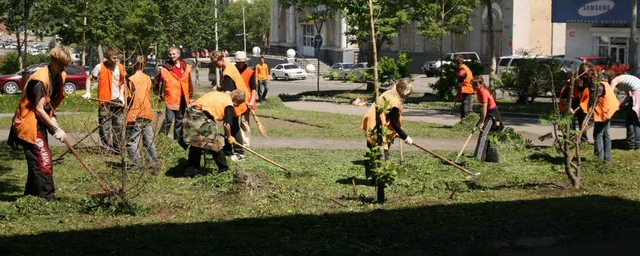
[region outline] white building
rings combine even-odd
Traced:
[[[565,37],[566,35],[566,57],[573,57],[590,56],[609,57],[615,62],[622,64],[629,65],[629,49],[631,4],[631,0],[614,0],[602,1],[580,0],[566,1],[568,0],[553,0],[553,22],[562,23],[566,23]]]
[[[551,8],[552,0],[497,0],[492,6],[494,17],[494,31],[496,52],[499,56],[516,54],[523,50],[542,55],[563,55],[565,44],[565,24],[551,24]],[[487,14],[487,8],[481,5],[475,9],[472,22],[473,30],[465,33],[447,36],[442,40],[438,39],[430,40],[418,35],[417,23],[413,22],[404,26],[392,43],[383,45],[380,52],[380,56],[395,56],[400,52],[405,52],[412,58],[411,69],[412,73],[418,73],[423,63],[428,60],[433,60],[440,56],[441,41],[444,52],[465,51],[476,51],[487,64],[489,59],[489,30]],[[296,49],[305,56],[311,57],[316,55],[313,49],[313,39],[316,34],[313,23],[300,22],[300,18],[304,16],[304,12],[297,12],[294,7],[286,9],[279,5],[277,0],[271,0],[271,42],[272,48],[292,48]],[[348,44],[346,34],[347,26],[343,17],[338,12],[336,19],[324,25],[321,34],[324,40],[324,45],[318,53],[319,57],[329,64],[339,62],[353,62],[357,61],[358,46]]]

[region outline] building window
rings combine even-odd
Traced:
[[[628,61],[628,38],[624,37],[612,37],[600,36],[595,38],[598,42],[598,51],[597,53],[599,57],[605,57],[610,58],[613,62],[627,65]]]
[[[313,24],[304,24],[302,25],[303,37],[303,46],[312,47],[314,47],[315,41],[315,37],[316,33],[315,28]]]

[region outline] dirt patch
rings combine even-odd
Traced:
[[[277,125],[279,123],[283,123],[289,126],[293,124],[295,125],[299,125],[302,127],[309,126],[323,129],[328,127],[312,124],[301,121],[295,119],[291,119],[281,118],[269,116],[257,115],[261,118],[261,122],[263,119],[266,126],[267,125],[271,122]]]
[[[269,188],[267,175],[264,173],[253,173],[247,172],[239,168],[234,174],[233,181],[233,191],[258,190],[263,190]]]
[[[154,209],[154,213],[153,216],[160,218],[167,218],[171,216],[171,212],[170,209],[166,208],[157,208],[159,209]]]

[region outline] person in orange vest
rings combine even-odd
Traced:
[[[249,60],[246,55],[245,51],[237,51],[235,55],[236,68],[237,68],[242,77],[244,82],[248,87],[246,93],[250,94],[246,106],[245,111],[241,113],[238,113],[239,115],[240,136],[242,137],[242,144],[250,148],[250,137],[251,133],[250,128],[250,122],[251,110],[255,110],[257,105],[256,104],[257,93],[256,92],[256,78],[254,70],[245,63]],[[238,107],[242,108],[242,105]],[[240,109],[241,112],[244,109]]]
[[[189,146],[188,163],[188,167],[185,171],[185,176],[192,177],[199,174],[200,162],[203,149],[213,151],[214,160],[220,173],[229,170],[224,152],[222,150],[222,144],[219,139],[219,133],[216,125],[216,121],[222,121],[226,140],[232,144],[238,143],[232,135],[232,125],[235,107],[245,102],[244,90],[235,90],[231,92],[223,92],[215,91],[207,93],[196,100],[188,107],[184,126],[185,132],[185,141]]]
[[[589,94],[588,109],[594,108],[593,114],[594,126],[593,134],[594,140],[594,155],[608,162],[611,162],[611,141],[609,131],[611,118],[619,108],[619,102],[613,90],[605,78],[599,78],[592,63],[584,62],[579,66],[579,74],[585,74],[580,77],[583,84],[588,86],[588,90]]]
[[[378,101],[385,100],[389,102],[385,112],[379,116],[383,126],[392,131],[389,135],[383,136],[382,140],[383,158],[387,160],[390,141],[396,135],[410,145],[414,144],[412,138],[407,135],[402,128],[402,123],[403,101],[413,92],[413,85],[410,80],[405,78],[399,81],[388,90],[380,95]],[[370,134],[376,125],[376,107],[374,103],[363,118],[360,128],[365,131],[365,136],[369,150],[376,146],[378,142],[371,138]],[[376,184],[377,178],[372,171],[374,164],[368,161],[365,164],[365,176],[370,179],[370,184]]]
[[[571,124],[571,129],[576,130],[581,130],[583,126],[583,122],[587,114],[582,110],[581,105],[581,101],[584,101],[584,105],[586,106],[586,100],[588,100],[588,92],[580,79],[575,80],[574,85],[573,93],[569,93],[570,79],[568,79],[566,84],[561,90],[559,102],[559,109],[562,113],[565,111],[570,97],[572,98],[571,102],[571,106],[570,113],[574,115],[577,120],[573,120]],[[586,132],[581,134],[581,142],[588,142],[588,137]],[[580,97],[584,94],[586,94],[586,97]]]
[[[222,76],[221,85],[217,88],[222,91],[231,92],[237,90],[241,90],[245,91],[245,102],[234,107],[234,114],[233,121],[231,124],[231,134],[237,142],[243,144],[242,137],[240,133],[239,116],[247,111],[248,107],[246,102],[250,101],[249,89],[240,73],[234,64],[229,63],[224,60],[224,53],[217,51],[213,51],[210,56],[212,65],[222,70]],[[226,141],[224,146],[223,151],[227,156],[230,156],[232,161],[240,161],[244,160],[244,150],[239,147],[232,147],[232,143]]]
[[[186,145],[182,139],[182,122],[187,105],[189,104],[193,94],[193,85],[191,79],[191,73],[192,67],[180,58],[181,51],[179,47],[173,46],[168,49],[169,60],[164,63],[154,78],[154,92],[160,99],[164,99],[166,107],[165,117],[159,132],[162,134],[168,135],[172,122],[174,122],[174,126],[173,139],[179,142],[182,147],[186,149]],[[164,84],[163,92],[158,91],[160,83]]]
[[[473,111],[473,96],[475,92],[471,84],[473,78],[473,74],[466,64],[464,64],[464,58],[460,55],[455,55],[454,62],[458,70],[456,74],[458,79],[459,86],[458,91],[457,100],[462,102],[460,108],[461,114],[461,118],[466,117],[469,113]]]
[[[255,68],[257,84],[258,98],[258,102],[262,102],[261,101],[266,99],[266,97],[268,90],[268,84],[270,83],[270,79],[271,77],[269,73],[269,69],[267,63],[266,65],[264,56],[260,56],[260,63],[256,64]]]
[[[126,146],[134,168],[142,168],[141,157],[138,148],[138,138],[142,133],[142,139],[144,148],[152,175],[157,175],[158,169],[157,153],[153,139],[153,129],[151,122],[154,118],[151,101],[151,90],[152,82],[150,77],[143,72],[146,65],[146,61],[144,56],[137,56],[133,66],[135,73],[129,79],[127,91],[129,91],[127,102],[131,102],[126,114],[127,128],[129,135],[129,139]]]
[[[71,52],[67,46],[57,46],[50,51],[50,61],[48,65],[36,71],[29,79],[26,84],[12,120],[8,143],[15,151],[20,144],[23,148],[28,168],[28,175],[24,194],[42,197],[48,200],[52,200],[55,192],[53,173],[52,157],[48,142],[47,130],[57,139],[63,142],[66,141],[66,135],[56,121],[54,112],[65,97],[63,87],[66,77],[65,69],[71,60]]]
[[[473,90],[477,91],[477,101],[482,104],[481,111],[481,115],[474,129],[480,128],[480,133],[474,154],[474,157],[482,161],[491,162],[499,162],[499,158],[497,150],[490,142],[487,138],[490,132],[501,132],[504,128],[498,108],[493,96],[490,91],[486,88],[482,77],[475,77],[472,81]]]
[[[86,80],[86,91],[82,98],[91,99],[90,88],[91,81],[98,78],[98,98],[100,106],[98,110],[98,122],[103,124],[99,129],[100,138],[104,146],[113,151],[119,153],[122,145],[120,141],[124,117],[123,108],[125,89],[123,85],[125,80],[126,72],[122,64],[118,63],[119,59],[119,54],[117,50],[109,47],[106,51],[107,58],[104,62],[97,64]],[[108,119],[112,121],[103,122]]]

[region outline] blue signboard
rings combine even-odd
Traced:
[[[614,24],[629,24],[631,16],[631,0],[552,0],[552,22],[557,23],[591,23]]]

